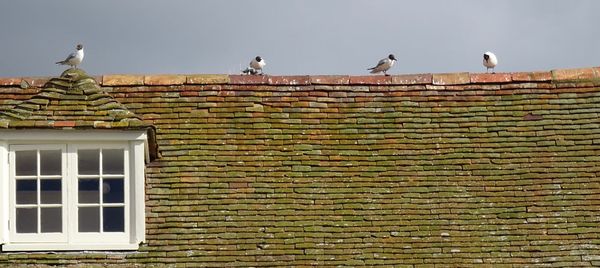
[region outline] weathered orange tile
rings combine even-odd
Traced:
[[[53,125],[55,126],[53,127],[73,127],[77,124],[76,123],[75,121],[55,121]]]
[[[182,75],[146,75],[148,76],[144,76],[144,84],[147,85],[181,85],[185,83],[186,81],[186,76]]]
[[[309,85],[310,83],[309,76],[268,76],[268,83],[271,85]]]
[[[198,84],[202,85],[213,84],[226,84],[230,82],[230,80],[228,75],[215,74],[197,74],[193,75],[187,75],[186,78],[186,84]]]
[[[19,85],[22,79],[23,78],[0,78],[0,86],[6,86]]]
[[[535,81],[539,82],[544,81],[549,81],[553,78],[551,72],[514,72],[516,73],[511,73],[511,79],[515,82],[526,82]]]
[[[592,68],[579,68],[577,69],[562,69],[552,70],[552,79],[556,81],[566,80],[589,79],[598,78],[596,75],[595,70]]]
[[[433,78],[432,74],[406,74],[402,75],[393,75],[392,78],[392,84],[397,85],[406,85],[427,84],[431,84]]]
[[[310,81],[312,84],[321,85],[345,85],[349,84],[350,78],[349,76],[345,75],[319,75],[315,76],[310,76]]]
[[[470,74],[470,79],[471,83],[504,83],[511,82],[512,78],[510,73],[473,73],[475,74]]]
[[[143,85],[144,83],[144,76],[140,75],[104,75],[102,78],[102,85],[107,86],[126,86]]]
[[[470,76],[468,72],[464,72],[460,73],[447,73],[433,74],[433,78],[432,78],[434,86],[435,85],[450,85],[469,84],[470,82]]]
[[[392,80],[392,76],[378,75],[372,75],[370,76],[350,76],[350,84],[353,85],[387,85],[391,84]]]
[[[264,75],[229,75],[230,82],[228,83],[233,84],[245,85],[256,84],[267,84],[268,82],[268,76]]]

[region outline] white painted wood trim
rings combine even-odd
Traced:
[[[145,241],[145,183],[145,159],[140,156],[144,155],[145,143],[140,141],[131,141],[131,148],[132,156],[131,159],[131,180],[136,185],[131,185],[134,190],[130,191],[133,195],[133,206],[137,209],[134,209],[135,215],[132,215],[132,225],[134,228],[134,232],[133,236],[135,240],[134,243],[138,244]]]
[[[137,244],[75,244],[36,244],[32,243],[28,244],[18,244],[14,243],[12,244],[8,244],[2,245],[2,251],[70,251],[93,250],[137,250],[140,246]]]
[[[48,130],[44,129],[40,130],[34,129],[21,130],[17,129],[9,129],[5,130],[0,130],[0,141],[9,141],[12,143],[23,141],[31,141],[37,143],[43,143],[49,141],[57,142],[62,141],[79,141],[83,142],[90,141],[126,141],[137,140],[146,141],[147,137],[146,130]]]
[[[0,245],[8,241],[8,235],[9,231],[8,227],[9,215],[9,166],[8,143],[0,140]]]

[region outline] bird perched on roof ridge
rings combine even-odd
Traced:
[[[492,73],[496,73],[494,71],[495,66],[499,63],[498,62],[496,55],[493,53],[488,51],[483,54],[483,64],[486,68],[486,73],[488,73],[490,68],[491,70],[492,68]]]
[[[56,64],[65,65],[69,65],[69,66],[77,68],[78,65],[83,61],[84,55],[83,45],[79,43],[76,47],[76,52],[72,53],[69,54],[66,59],[62,61],[56,62]]]
[[[389,54],[389,56],[388,57],[381,60],[380,60],[376,66],[368,69],[366,70],[371,70],[370,74],[371,73],[378,73],[383,71],[384,75],[388,76],[387,71],[388,70],[392,67],[397,60],[393,54]]]
[[[249,63],[249,67],[242,71],[242,72],[246,74],[250,74],[254,75],[258,74],[258,71],[260,71],[260,75],[263,75],[263,69],[266,64],[265,60],[259,56],[257,56]]]

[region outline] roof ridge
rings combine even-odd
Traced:
[[[245,75],[211,74],[156,74],[142,75],[116,74],[102,75],[88,78],[95,79],[97,84],[104,87],[117,86],[130,86],[201,85],[224,84],[244,84],[251,85],[255,84],[278,85],[447,85],[528,82],[541,82],[556,83],[580,81],[600,80],[600,67],[588,67],[587,68],[557,69],[546,71],[517,72],[497,73],[474,73],[464,72],[442,73],[400,74],[388,76],[378,75],[360,75],[354,76],[346,75]],[[20,78],[0,78],[0,86],[10,86],[19,85],[23,88],[30,86],[39,86],[50,78],[43,77],[24,77]]]

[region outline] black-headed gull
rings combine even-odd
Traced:
[[[62,61],[56,62],[56,64],[67,65],[77,68],[77,67],[82,61],[84,57],[84,54],[83,45],[79,44],[76,47],[76,52],[69,54],[67,58],[66,59]]]
[[[494,69],[498,62],[497,58],[494,53],[488,51],[483,54],[483,64],[486,68],[486,73],[490,72],[489,71],[489,69],[492,69],[492,73],[494,73]]]
[[[391,54],[386,58],[380,60],[376,66],[368,69],[372,71],[369,73],[377,73],[382,72],[387,76],[388,76],[387,71],[388,70],[392,67],[397,60],[393,54]]]
[[[265,73],[263,73],[263,68],[266,64],[265,60],[260,57],[261,56],[257,56],[250,62],[249,67],[242,71],[242,72],[246,74],[250,74],[254,75],[258,74],[258,72],[259,70],[261,75]]]

